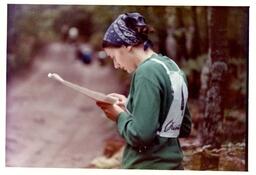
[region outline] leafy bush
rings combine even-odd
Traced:
[[[55,33],[52,29],[53,20],[55,15],[54,7],[52,6],[23,5],[8,5],[8,28],[7,59],[7,73],[15,71],[31,63],[33,59],[33,55],[44,45],[49,42],[53,41],[57,39],[57,35]]]

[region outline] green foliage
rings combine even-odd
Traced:
[[[181,66],[182,70],[184,71],[187,76],[191,76],[191,75],[193,71],[200,72],[201,72],[201,70],[203,66],[208,58],[208,55],[206,54],[200,56],[195,59],[189,59],[185,61],[185,60],[182,61]]]
[[[50,8],[42,8],[39,6],[25,6],[26,8],[20,12],[19,16],[16,17],[15,21],[16,21],[14,29],[15,28],[20,33],[25,36],[33,37],[37,40],[47,42],[52,41],[56,38],[54,38],[55,34],[52,30],[53,19],[55,18],[55,10]]]
[[[228,97],[227,101],[226,102],[230,105],[226,106],[229,108],[232,107],[232,109],[235,109],[244,108],[246,102],[247,88],[247,73],[246,68],[247,62],[246,58],[230,58],[226,60],[228,65],[228,69],[227,78],[229,82],[226,93]],[[180,65],[182,69],[188,77],[188,80],[193,81],[195,81],[195,79],[200,79],[201,70],[206,63],[207,58],[208,60],[208,56],[209,55],[205,54],[200,56],[195,59],[188,59],[187,61],[183,60]],[[194,78],[195,73],[200,76],[196,78]],[[236,104],[234,104],[234,101],[236,101]],[[193,85],[193,82],[189,82],[192,83]]]
[[[232,58],[228,60],[228,64],[230,69],[230,75],[233,75],[229,78],[232,78],[231,85],[230,83],[230,88],[235,91],[239,91],[242,95],[246,95],[247,89],[247,83],[246,85],[247,75],[246,66],[247,62],[246,58]]]
[[[53,41],[61,37],[61,28],[65,25],[69,27],[74,26],[78,27],[80,33],[85,41],[89,41],[97,50],[101,48],[101,41],[106,30],[110,24],[119,14],[129,12],[139,12],[145,16],[147,23],[155,28],[155,33],[151,34],[150,37],[156,47],[160,43],[166,41],[159,40],[164,32],[163,31],[172,26],[177,25],[177,18],[176,9],[179,9],[186,32],[190,32],[188,30],[192,23],[191,7],[159,6],[110,6],[75,5],[71,6],[65,5],[9,5],[15,7],[16,14],[15,16],[9,15],[13,20],[13,25],[11,35],[15,35],[17,36],[24,35],[35,39],[35,45],[39,46],[44,43]],[[234,46],[233,50],[239,50],[239,53],[243,53],[246,49],[241,50],[241,47],[245,48],[247,34],[245,24],[246,26],[247,13],[246,8],[231,8],[229,18],[228,32],[229,38],[232,42]],[[207,22],[205,18],[207,11],[207,7],[196,7],[196,11],[198,18],[198,27],[200,31],[200,43],[206,46],[207,34]],[[233,19],[237,19],[243,23],[237,26],[237,20]],[[14,43],[22,43],[19,38]],[[207,48],[202,48],[202,50],[207,51]],[[155,47],[157,51],[159,48]],[[12,14],[12,10],[11,12],[8,14]]]
[[[63,26],[66,26],[67,28],[68,29],[72,27],[76,27],[79,31],[79,34],[81,38],[86,41],[92,35],[93,31],[92,16],[93,16],[91,11],[92,11],[93,6],[58,6],[56,9],[56,15],[54,19],[53,27],[56,34],[61,34]]]
[[[53,20],[55,16],[55,12],[53,7],[49,6],[23,5],[10,5],[8,13],[8,28],[10,32],[8,34],[8,47],[7,66],[8,72],[16,70],[25,66],[31,63],[34,52],[35,53],[45,44],[52,41],[56,40],[57,36],[52,29]]]

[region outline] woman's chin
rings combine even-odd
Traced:
[[[128,69],[122,69],[125,71],[130,74],[131,72],[132,74],[132,71]]]
[[[124,68],[120,68],[130,74],[131,73],[135,72],[133,71],[135,70]]]

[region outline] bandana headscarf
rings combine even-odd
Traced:
[[[118,46],[124,45],[126,46],[130,45],[132,46],[137,45],[141,43],[144,43],[144,48],[145,50],[150,46],[152,45],[151,41],[148,39],[147,35],[148,31],[146,30],[145,30],[147,25],[146,25],[144,17],[141,14],[137,13],[126,13],[118,16],[118,18],[110,25],[105,34],[103,40]]]

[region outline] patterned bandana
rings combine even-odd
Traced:
[[[142,35],[135,31],[137,27],[142,27],[146,26],[144,18],[141,14],[137,13],[126,13],[118,16],[118,18],[110,25],[105,34],[103,40],[113,44],[116,45],[126,45],[124,46],[131,45],[136,45],[140,43],[147,42],[148,40],[146,35]]]

